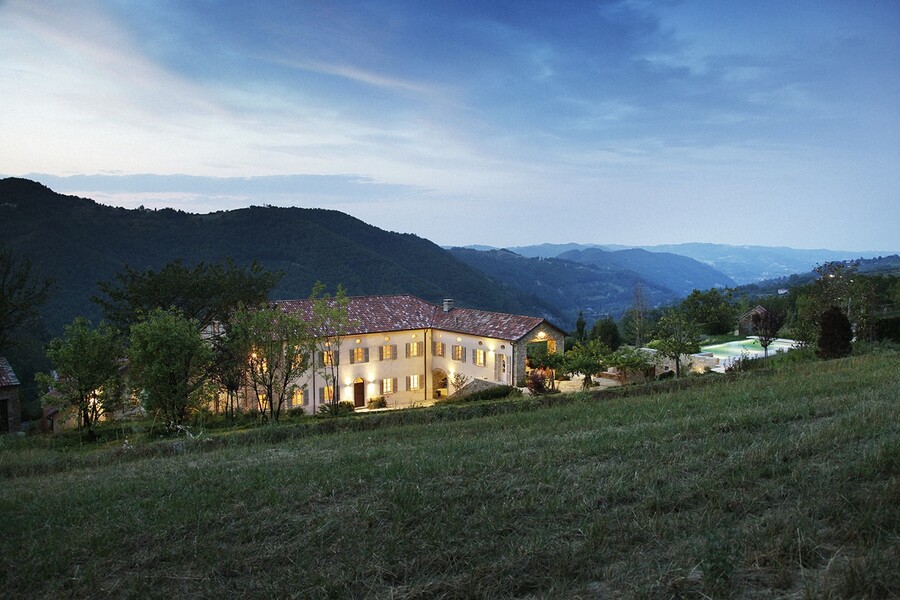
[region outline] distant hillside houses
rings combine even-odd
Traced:
[[[337,351],[319,352],[314,358],[317,366],[301,376],[289,408],[302,408],[306,412],[314,413],[338,393],[340,401],[352,401],[355,407],[365,407],[372,398],[384,397],[389,408],[407,407],[430,404],[455,392],[451,385],[454,374],[461,373],[469,379],[504,385],[525,386],[525,362],[528,345],[545,346],[548,352],[563,352],[565,332],[543,318],[455,307],[452,299],[445,299],[442,305],[432,304],[410,294],[349,297],[347,311],[351,326],[336,345]],[[313,304],[312,300],[283,300],[275,303],[283,310],[298,313],[306,319],[312,319]],[[321,366],[331,361],[337,365],[339,391],[328,385],[321,374]]]

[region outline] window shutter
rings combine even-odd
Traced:
[[[394,391],[396,391],[398,388],[398,382],[397,378],[393,378],[392,381],[393,386],[392,386]]]
[[[389,357],[393,360],[397,358],[397,345],[393,343],[390,347],[391,351],[391,356]]]
[[[319,390],[319,404],[324,403],[324,398],[325,392],[324,387],[320,387]]]
[[[380,394],[383,395],[384,395],[385,391],[384,386],[384,381],[383,379],[379,382]]]
[[[467,354],[467,348],[463,347],[462,350],[462,360],[465,362]]]
[[[423,356],[424,354],[424,341],[418,341],[420,342],[416,342],[417,346],[417,355],[419,356]]]
[[[410,376],[406,376],[405,379],[405,388],[408,392],[411,388],[410,387]]]
[[[363,353],[364,357],[364,362],[369,362],[369,348],[367,347],[368,348],[364,348],[364,352]]]
[[[351,364],[355,364],[355,353],[354,349],[350,349],[349,356],[350,365]]]
[[[334,366],[338,366],[340,362],[340,352],[336,350],[333,352]]]
[[[410,356],[410,348],[411,344],[410,343],[406,343],[405,346],[405,352],[406,358],[409,358]]]
[[[318,359],[319,365],[325,366],[325,362],[324,355],[325,357],[324,351],[320,351],[318,354]]]
[[[432,342],[432,355],[435,356],[437,355],[437,342]]]

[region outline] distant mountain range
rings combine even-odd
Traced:
[[[468,248],[452,248],[448,251],[458,260],[484,273],[507,288],[517,292],[541,297],[552,303],[567,315],[566,323],[573,323],[580,310],[590,319],[610,314],[617,316],[623,313],[633,301],[635,287],[640,286],[647,302],[654,305],[662,304],[678,300],[679,294],[670,289],[631,270],[606,268],[587,262],[581,262],[559,258],[545,258],[525,257],[507,250],[491,250],[481,251]]]
[[[692,243],[646,246],[631,246],[569,243],[565,244],[545,244],[507,248],[512,251],[527,257],[561,257],[572,251],[595,249],[613,251],[637,248],[656,253],[671,253],[691,258],[706,264],[729,277],[737,284],[745,284],[788,276],[792,274],[809,272],[818,265],[833,261],[877,257],[896,253],[897,249],[890,251],[867,251],[861,252],[820,249],[801,249],[746,245],[738,246],[707,243]]]
[[[231,257],[238,265],[258,261],[266,268],[284,271],[285,277],[273,293],[275,299],[308,297],[314,282],[321,281],[333,291],[341,283],[351,295],[408,293],[436,303],[445,297],[455,298],[457,305],[545,317],[562,326],[569,321],[567,313],[543,298],[504,287],[426,239],[414,235],[386,232],[338,211],[316,209],[257,207],[198,215],[169,209],[153,210],[114,208],[87,199],[58,194],[36,182],[14,178],[0,179],[0,221],[3,225],[3,243],[32,261],[38,270],[55,281],[54,291],[45,310],[45,321],[51,334],[60,334],[63,325],[80,314],[99,321],[100,311],[89,298],[98,293],[96,282],[113,278],[126,264],[138,269],[156,268],[179,258],[188,264]]]
[[[567,330],[573,327],[579,310],[589,317],[620,314],[632,303],[635,287],[641,287],[648,302],[655,305],[672,302],[696,289],[726,287],[774,273],[808,272],[814,263],[846,256],[839,252],[697,244],[631,249],[574,244],[546,244],[503,250],[488,247],[444,249],[418,236],[384,231],[338,211],[316,209],[257,207],[203,214],[191,214],[171,209],[128,209],[105,206],[88,199],[61,195],[38,183],[24,179],[0,179],[0,222],[4,225],[2,242],[32,261],[38,270],[55,280],[54,292],[44,312],[49,333],[58,335],[64,325],[80,314],[97,321],[102,315],[89,298],[98,292],[96,282],[111,280],[126,264],[136,269],[157,268],[177,258],[189,264],[229,257],[241,265],[256,260],[269,269],[284,271],[285,277],[273,292],[274,299],[307,297],[315,281],[321,281],[332,290],[340,283],[353,295],[408,293],[433,302],[452,296],[458,305],[545,317]]]

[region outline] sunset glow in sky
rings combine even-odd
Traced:
[[[484,244],[508,246],[547,242],[650,244],[695,241],[862,250],[900,251],[900,1],[824,0],[813,2],[647,1],[554,2],[288,1],[0,0],[0,175],[35,178],[55,190],[121,206],[168,206],[197,213],[262,204],[339,209],[383,229],[414,233],[446,245]]]

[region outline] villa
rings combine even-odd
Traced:
[[[544,346],[551,353],[563,351],[565,332],[542,318],[455,307],[452,299],[445,299],[442,305],[432,304],[410,294],[349,297],[347,309],[350,327],[331,351],[319,352],[315,359],[317,367],[306,372],[296,383],[297,387],[289,408],[301,407],[307,412],[316,412],[319,406],[330,401],[336,392],[323,378],[320,366],[335,363],[339,388],[338,392],[340,401],[352,401],[355,407],[365,407],[372,398],[383,397],[391,408],[430,404],[456,391],[452,386],[453,375],[461,372],[469,381],[478,380],[497,385],[525,385],[527,348],[532,345]],[[312,318],[312,300],[285,300],[274,303],[283,310]]]

